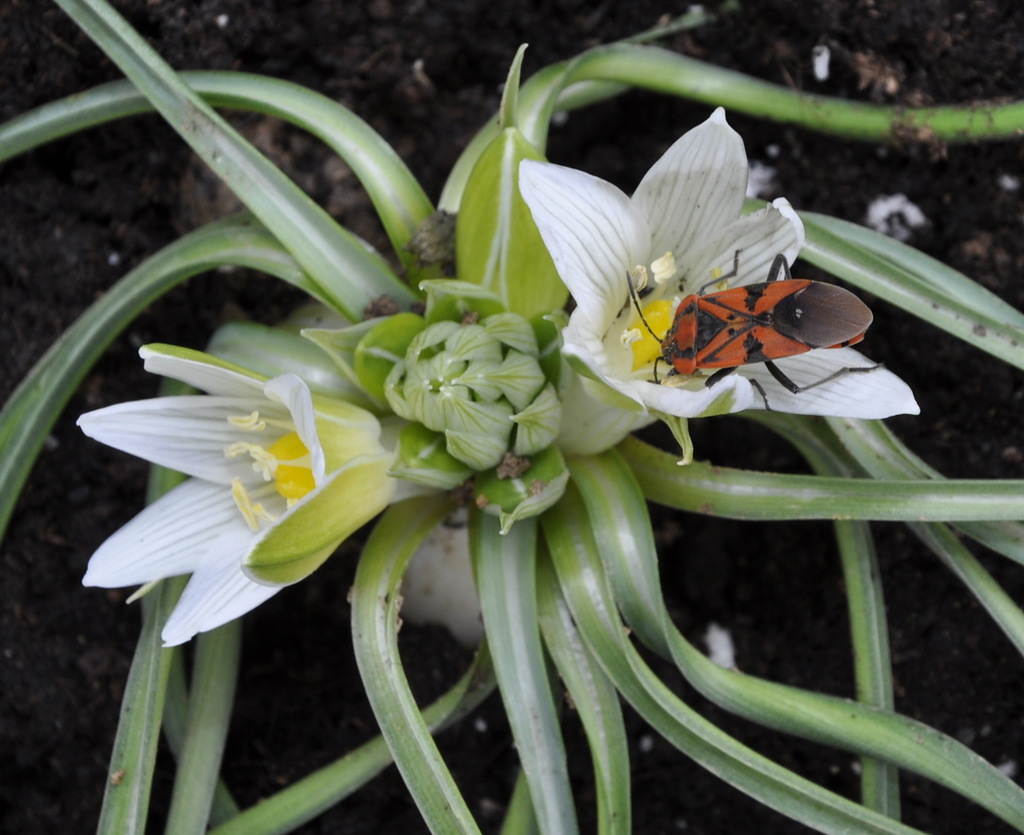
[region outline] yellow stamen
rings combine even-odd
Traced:
[[[643,265],[637,265],[630,271],[629,278],[634,290],[638,293],[646,288],[648,281],[648,273],[647,268]]]
[[[265,481],[270,481],[274,476],[277,466],[277,460],[272,452],[257,444],[246,442],[235,442],[224,448],[224,457],[233,458],[248,455],[252,458],[253,470],[261,475]]]
[[[261,419],[258,411],[255,410],[246,416],[229,416],[227,419],[230,424],[235,427],[247,431],[261,431],[265,429],[266,423]]]
[[[253,502],[252,498],[243,485],[240,479],[236,477],[232,482],[232,496],[239,510],[242,514],[250,528],[255,531],[259,530],[260,521],[274,522],[275,518],[258,502]]]
[[[642,315],[646,325],[637,318],[637,325],[629,330],[637,330],[640,337],[630,344],[633,354],[633,371],[638,370],[654,362],[662,353],[661,343],[664,337],[658,337],[657,334],[665,334],[671,326],[674,312],[671,300],[655,300],[642,309]]]

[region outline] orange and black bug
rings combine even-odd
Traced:
[[[662,339],[652,332],[641,314],[641,320],[655,338],[660,339],[661,355],[657,359],[670,366],[668,376],[695,374],[698,370],[715,369],[704,383],[710,387],[742,365],[762,363],[776,381],[795,395],[849,373],[875,370],[878,366],[841,369],[808,385],[798,386],[776,366],[773,360],[798,355],[817,348],[840,348],[860,342],[873,319],[870,309],[852,293],[835,285],[804,279],[792,279],[786,258],[780,254],[774,259],[766,282],[705,294],[699,292],[683,299],[676,310],[670,327]],[[757,380],[751,380],[768,407],[767,397]],[[639,313],[639,303],[631,284],[631,295]],[[739,251],[734,260],[733,276],[738,270]]]

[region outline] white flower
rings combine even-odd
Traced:
[[[83,584],[118,588],[191,572],[191,579],[162,633],[166,646],[175,645],[244,614],[319,566],[346,536],[380,512],[394,495],[394,481],[385,475],[393,456],[379,444],[380,424],[371,414],[341,401],[313,398],[306,384],[294,374],[284,374],[265,381],[200,353],[149,345],[141,350],[147,370],[180,380],[210,394],[159,398],[116,405],[80,416],[78,423],[86,434],[107,444],[193,477],[152,504],[108,539],[91,558]]]
[[[647,173],[631,199],[606,181],[569,168],[527,160],[520,164],[520,188],[558,271],[577,303],[563,334],[563,353],[585,373],[619,393],[618,402],[658,414],[691,417],[766,407],[795,413],[874,418],[919,410],[910,390],[898,377],[880,368],[870,373],[844,374],[794,395],[776,381],[764,364],[747,364],[708,387],[706,374],[670,375],[661,358],[660,340],[647,331],[665,334],[681,301],[689,295],[766,281],[772,261],[780,254],[791,264],[805,241],[802,222],[783,198],[753,214],[740,216],[749,172],[741,137],[727,125],[723,109],[718,108],[706,122],[682,136]],[[801,388],[845,369],[875,366],[855,350],[823,348],[775,362],[778,368]],[[641,285],[650,276],[642,302],[646,324],[640,320],[629,294],[630,279]]]

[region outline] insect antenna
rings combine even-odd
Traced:
[[[626,276],[630,298],[640,320],[647,331],[660,345],[665,337],[659,337],[653,330],[646,319],[641,308],[638,294],[632,276],[628,270]],[[661,381],[658,375],[658,363],[665,361],[663,356],[659,356],[655,358],[653,370],[654,382],[659,384]]]
[[[657,341],[661,343],[664,337],[659,337],[650,326],[645,317],[641,308],[638,294],[632,277],[629,271],[626,272],[627,285],[629,289],[630,298],[639,318],[647,332]]]

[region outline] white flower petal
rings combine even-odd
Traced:
[[[326,463],[324,451],[318,437],[313,402],[309,388],[297,375],[288,373],[271,379],[264,385],[264,392],[269,399],[282,404],[289,410],[296,432],[310,454],[312,471],[315,485],[322,483],[326,472]]]
[[[657,384],[638,380],[631,384],[637,391],[649,409],[668,415],[691,418],[738,412],[756,406],[760,399],[748,380],[736,375],[728,375],[711,386],[700,385],[693,389],[663,383]]]
[[[560,396],[563,402],[563,422],[557,445],[565,455],[586,455],[599,453],[618,443],[628,434],[652,423],[656,418],[645,409],[632,410],[624,408],[620,405],[608,403],[603,390],[603,384],[581,376],[566,366],[561,373],[561,387]],[[638,404],[643,405],[634,391],[628,390],[621,393],[634,398]]]
[[[688,272],[685,277],[685,293],[696,292],[713,280],[715,275],[728,274],[738,265],[738,275],[728,280],[729,287],[736,287],[766,281],[773,261],[778,254],[783,254],[791,266],[803,247],[805,236],[802,221],[786,200],[778,199],[770,206],[734,221],[710,234],[708,238],[695,246],[687,255]]]
[[[715,230],[739,217],[745,195],[748,173],[747,161],[742,138],[727,124],[723,108],[718,108],[704,123],[689,131],[676,141],[644,177],[633,197],[633,202],[651,226],[652,238],[650,253],[655,258],[667,251],[674,252],[678,261],[687,258],[686,251]]]
[[[579,306],[604,309],[621,307],[627,295],[626,274],[638,264],[645,263],[650,251],[650,233],[646,221],[622,192],[613,185],[583,172],[546,163],[524,160],[520,165],[520,189],[559,274]]]
[[[199,390],[218,395],[242,397],[262,395],[263,384],[261,380],[207,362],[175,355],[162,350],[156,346],[149,345],[141,347],[139,352],[144,361],[144,366],[147,371],[183,382]]]
[[[748,365],[741,368],[742,375],[757,380],[765,390],[771,409],[787,413],[873,419],[879,419],[898,414],[919,414],[919,408],[909,386],[892,372],[880,367],[873,371],[843,374],[835,379],[796,394],[791,393],[774,380],[764,365]],[[798,386],[808,386],[844,368],[871,368],[877,365],[852,348],[815,350],[798,356],[776,361],[776,366]],[[763,408],[761,397],[755,397],[752,408]]]
[[[104,542],[91,558],[82,583],[87,586],[114,588],[144,583],[193,571],[206,560],[229,554],[238,564],[255,534],[242,519],[229,491],[222,486],[194,479],[183,483],[146,508]]]
[[[250,460],[246,456],[230,459],[224,456],[225,447],[244,438],[244,433],[227,421],[228,417],[246,416],[257,409],[263,416],[289,422],[289,414],[284,407],[276,406],[265,397],[249,398],[192,395],[176,397],[162,397],[115,405],[81,415],[77,423],[88,436],[117,449],[198,478],[228,484],[237,476],[250,483],[255,477]],[[260,441],[272,440],[282,432],[277,429],[269,429]]]
[[[161,633],[165,646],[175,646],[188,641],[198,633],[211,630],[247,613],[276,594],[282,587],[258,584],[248,579],[242,571],[238,555],[224,553],[211,556],[197,568]]]

